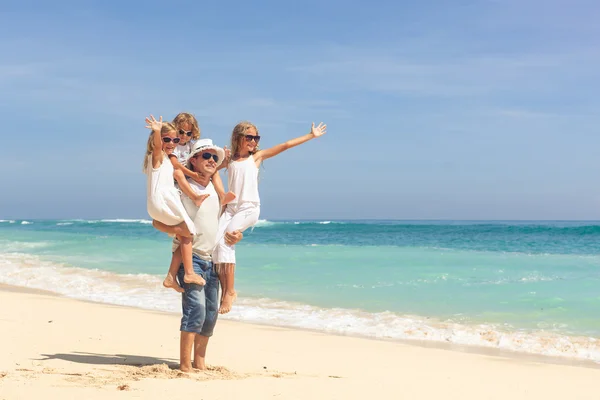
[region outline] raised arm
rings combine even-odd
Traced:
[[[153,115],[151,115],[145,119],[146,123],[147,123],[146,128],[151,129],[153,137],[152,168],[157,169],[160,165],[163,159],[162,142],[161,134],[162,124],[162,116],[160,116],[158,122]]]
[[[267,159],[275,156],[286,150],[290,149],[306,142],[314,138],[322,136],[326,133],[326,125],[321,122],[316,128],[313,122],[310,133],[290,140],[286,142],[264,150],[260,150],[254,154],[254,158],[257,163],[259,163]]]
[[[217,167],[217,171],[218,171],[229,166],[229,164],[231,156],[231,150],[226,146],[225,145],[223,149],[225,154],[224,159],[221,164]]]

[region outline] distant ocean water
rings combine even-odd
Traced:
[[[236,283],[240,296],[232,312],[221,318],[381,338],[430,340],[600,361],[600,222],[549,222],[321,221],[262,221],[239,244]],[[170,261],[170,242],[167,236],[154,230],[147,220],[112,219],[108,220],[0,220],[0,282],[49,290],[75,298],[174,312],[181,310],[178,294],[159,286]]]

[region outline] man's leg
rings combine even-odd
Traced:
[[[191,360],[192,348],[196,348],[194,340],[197,334],[193,332],[187,332],[181,331],[180,338],[180,370],[183,372],[192,372],[193,370]]]
[[[182,317],[180,329],[181,334],[180,339],[180,369],[185,372],[193,371],[191,362],[192,352],[194,348],[195,336],[202,331],[206,315],[206,303],[204,286],[184,282],[184,277],[185,273],[182,266],[178,272],[177,278],[185,291],[182,295]],[[202,260],[195,255],[193,257],[193,264],[194,272],[200,275],[204,275],[211,267],[211,263]]]
[[[206,271],[205,279],[207,283],[204,287],[205,301],[205,309],[206,311],[204,321],[200,333],[196,336],[194,344],[194,367],[202,370],[206,369],[206,353],[209,340],[213,333],[218,317],[219,300],[218,296],[219,286],[219,277],[216,271],[210,266]]]
[[[193,365],[195,369],[205,370],[207,369],[205,361],[206,356],[206,352],[209,339],[209,337],[200,334],[196,334],[194,341],[194,361]]]

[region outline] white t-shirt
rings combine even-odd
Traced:
[[[193,221],[197,233],[194,237],[193,242],[193,252],[203,260],[212,261],[212,252],[215,247],[219,223],[220,204],[218,196],[211,182],[205,187],[190,179],[187,179],[193,191],[199,194],[210,194],[210,196],[204,200],[200,207],[197,207],[191,199],[183,193],[181,197],[184,206],[190,217]],[[175,238],[173,245],[173,251],[178,247],[179,243]]]
[[[187,161],[187,159],[190,153],[191,153],[192,145],[191,141],[189,141],[184,145],[180,145],[179,143],[173,151],[173,153],[177,158],[180,164],[185,165]]]

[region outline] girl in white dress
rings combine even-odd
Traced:
[[[260,213],[260,200],[258,190],[258,173],[260,164],[265,160],[293,147],[297,146],[326,133],[326,124],[320,123],[316,128],[313,122],[310,133],[264,150],[257,149],[260,138],[257,127],[249,122],[240,122],[233,130],[231,138],[231,152],[232,156],[227,166],[228,180],[228,190],[234,193],[238,197],[229,203],[219,222],[219,232],[217,237],[220,239],[213,253],[213,261],[216,265],[223,290],[219,312],[223,314],[229,312],[233,302],[237,296],[234,286],[235,254],[235,248],[225,243],[224,236],[226,232],[243,231],[252,226],[258,221]]]
[[[155,228],[170,235],[176,236],[179,240],[180,244],[172,256],[183,260],[185,274],[184,282],[205,285],[205,280],[193,271],[192,256],[192,239],[195,232],[195,228],[182,203],[180,191],[175,187],[174,178],[176,179],[181,190],[187,195],[199,206],[208,195],[199,195],[193,191],[182,172],[175,170],[169,158],[179,141],[175,127],[170,123],[162,123],[162,116],[158,121],[151,115],[146,121],[147,127],[152,131],[148,139],[147,148],[144,164],[144,170],[147,175],[147,208]],[[164,287],[173,288],[179,292],[183,292],[182,288],[178,285],[174,275],[170,269],[163,283]]]

